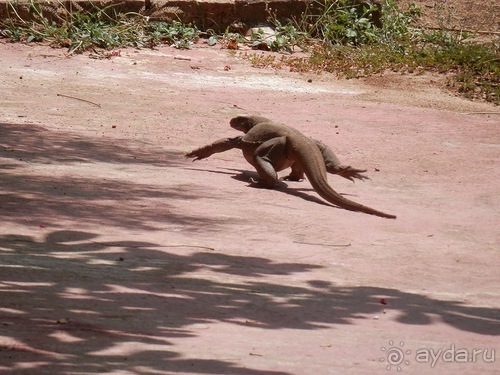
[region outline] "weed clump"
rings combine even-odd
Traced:
[[[292,35],[287,37],[309,52],[309,58],[283,58],[278,61],[257,55],[249,56],[253,64],[279,67],[286,66],[295,71],[325,71],[334,73],[345,78],[359,78],[390,71],[414,74],[420,74],[427,71],[449,74],[448,85],[468,98],[485,100],[498,104],[500,99],[499,81],[500,73],[499,55],[500,49],[499,38],[487,44],[480,44],[469,42],[474,32],[464,32],[459,29],[451,29],[443,24],[441,28],[429,30],[416,26],[416,22],[423,13],[417,6],[411,5],[404,11],[399,8],[394,0],[382,0],[383,10],[382,24],[375,16],[377,9],[375,2],[358,2],[351,0],[315,0],[298,19],[289,20],[285,30]],[[446,9],[441,3],[439,10],[438,20],[447,20]]]

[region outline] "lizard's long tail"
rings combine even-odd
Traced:
[[[326,170],[322,157],[318,150],[313,147],[308,147],[307,151],[302,148],[301,156],[302,168],[315,191],[324,199],[330,203],[345,209],[353,211],[357,211],[385,218],[396,219],[395,215],[385,213],[350,200],[342,196],[338,193],[328,184]]]

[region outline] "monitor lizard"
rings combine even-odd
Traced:
[[[279,180],[276,173],[290,167],[292,171],[286,179],[293,180],[299,180],[306,176],[314,189],[321,197],[330,203],[342,208],[353,211],[357,211],[382,217],[396,219],[395,215],[385,213],[352,201],[340,195],[327,182],[327,171],[341,176],[353,181],[354,177],[362,180],[368,178],[361,173],[367,171],[341,165],[333,151],[321,142],[307,137],[297,130],[288,126],[276,123],[264,117],[258,116],[239,116],[229,120],[232,128],[245,132],[243,136],[221,139],[209,145],[201,147],[186,154],[187,157],[197,160],[205,158],[215,153],[223,152],[235,148],[241,149],[246,160],[255,167],[260,178],[259,184],[268,188],[274,188]]]

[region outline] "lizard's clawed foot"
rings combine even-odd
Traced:
[[[367,176],[363,174],[363,173],[367,171],[367,170],[356,169],[352,167],[348,166],[347,167],[343,167],[339,169],[336,173],[340,176],[345,178],[355,183],[354,179],[358,179],[362,181],[367,180],[371,179]]]
[[[212,154],[209,149],[205,147],[201,147],[185,154],[185,157],[188,158],[194,158],[193,161],[200,160],[208,157]]]
[[[290,181],[297,182],[303,181],[305,178],[302,176],[300,177],[292,175],[289,175],[284,177],[280,180],[286,181]]]
[[[252,177],[250,177],[248,181],[250,184],[254,185],[258,185],[260,184],[260,180],[259,179],[255,179]]]
[[[266,183],[263,179],[256,179],[252,177],[249,178],[249,184],[250,182],[251,186],[259,188],[272,189],[276,188],[278,184],[279,180],[275,183],[274,184],[270,182]]]

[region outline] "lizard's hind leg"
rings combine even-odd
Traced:
[[[265,142],[256,149],[254,156],[254,165],[260,178],[259,184],[268,188],[274,188],[277,184],[279,180],[276,170],[280,169],[279,167],[286,158],[285,151],[286,137],[276,137]]]
[[[291,167],[291,173],[287,176],[283,178],[284,180],[289,181],[301,181],[305,179],[304,173],[302,169],[296,164],[292,164]]]
[[[367,170],[358,169],[348,166],[342,165],[337,157],[334,153],[329,147],[319,140],[310,139],[315,143],[319,149],[323,157],[327,171],[332,174],[336,174],[349,180],[354,182],[354,179],[364,180],[368,180],[370,178],[363,174]]]

